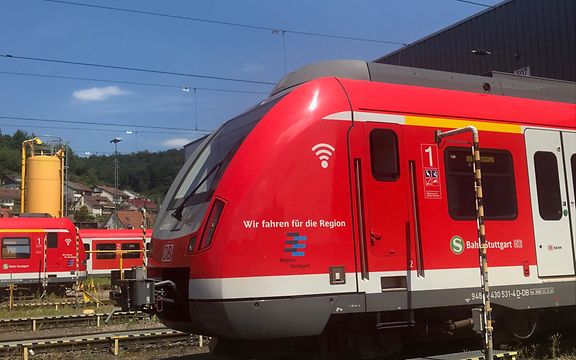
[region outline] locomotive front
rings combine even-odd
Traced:
[[[335,78],[320,78],[272,97],[245,113],[227,122],[202,142],[177,176],[163,203],[154,231],[146,279],[130,283],[133,289],[125,289],[124,293],[139,293],[138,286],[147,289],[141,301],[131,295],[127,301],[136,304],[154,303],[148,305],[168,327],[185,332],[216,336],[220,338],[261,339],[316,335],[321,333],[332,313],[345,306],[334,294],[355,292],[352,214],[350,199],[346,137],[350,122],[322,120],[335,111],[349,111],[350,107],[342,87]]]

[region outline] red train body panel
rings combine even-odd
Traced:
[[[144,254],[140,250],[145,249],[145,244],[149,244],[152,231],[148,229],[144,232],[140,229],[80,229],[80,233],[84,246],[85,251],[87,251],[87,271],[89,275],[96,276],[110,276],[111,271],[115,271],[120,270],[120,256],[122,256],[122,270],[128,270],[134,267],[140,267],[144,265]],[[118,254],[110,252],[112,250],[127,250],[136,251],[122,254]],[[93,251],[103,250],[108,252],[96,253]]]
[[[85,252],[74,225],[69,219],[63,218],[2,218],[0,222],[0,242],[1,246],[0,263],[0,286],[5,287],[12,283],[27,288],[38,288],[45,284],[50,287],[67,286],[77,280],[83,281],[86,276]]]
[[[499,91],[532,88],[522,80],[500,87],[495,79],[354,62],[352,67],[368,68],[366,77],[336,71],[336,77],[313,77],[314,67],[287,76],[276,93],[255,108],[230,121],[209,136],[183,168],[166,197],[154,233],[148,274],[162,286],[160,320],[176,329],[226,338],[262,339],[320,335],[343,326],[359,332],[386,331],[393,336],[419,333],[464,317],[481,302],[479,262],[469,135],[459,135],[436,144],[435,131],[474,126],[479,130],[485,189],[486,225],[491,294],[496,313],[513,314],[524,311],[573,310],[576,302],[574,248],[576,173],[576,109],[573,100],[553,101],[556,95],[546,95],[546,84],[517,95],[499,95]],[[402,73],[411,85],[397,84]],[[374,78],[387,71],[389,80]],[[317,71],[325,76],[330,64]]]

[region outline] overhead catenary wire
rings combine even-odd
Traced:
[[[52,119],[41,118],[23,117],[0,115],[0,119],[16,120],[23,121],[47,122],[56,123],[81,124],[95,126],[109,126],[125,128],[153,129],[164,130],[175,130],[195,132],[200,132],[209,133],[214,130],[200,129],[187,128],[169,127],[159,126],[137,125],[132,124],[112,123],[97,122],[79,121],[70,120]]]
[[[0,54],[0,57],[10,59],[25,60],[43,62],[92,67],[133,71],[138,72],[153,73],[167,75],[171,75],[197,78],[226,81],[257,84],[272,86],[277,84],[272,82],[234,78],[219,76],[206,75],[186,73],[171,71],[141,68],[115,65],[91,63],[76,61],[35,57],[20,56],[11,54]]]
[[[101,128],[79,127],[56,126],[44,125],[34,125],[34,129],[55,129],[64,130],[83,131],[87,131],[108,132],[117,133],[120,131],[124,132],[126,130],[118,129],[105,129]],[[147,134],[158,134],[177,135],[182,134],[182,130],[178,131],[165,131],[143,130],[138,130],[138,133]],[[0,122],[0,131],[2,127],[13,127],[19,129],[25,126],[22,124],[16,124],[10,123]],[[196,132],[196,130],[192,130],[191,132]],[[29,125],[25,127],[30,127]]]
[[[143,86],[160,87],[179,89],[185,91],[192,89],[196,89],[200,91],[226,92],[233,93],[242,93],[251,94],[268,95],[269,92],[243,90],[227,89],[217,88],[197,87],[190,85],[180,85],[182,86],[167,84],[145,82],[129,81],[110,79],[95,78],[58,75],[31,73],[4,71],[0,71],[0,74],[9,75],[35,77],[49,78],[71,80],[91,81],[122,84]]]
[[[280,33],[285,34],[285,33],[309,36],[332,38],[347,40],[359,41],[395,45],[406,46],[406,43],[388,40],[371,39],[367,38],[346,36],[340,35],[301,31],[254,25],[244,24],[200,18],[169,14],[156,12],[132,9],[90,4],[59,0],[40,0],[46,2],[55,3],[67,5],[87,7],[120,12],[133,13],[137,14],[170,18],[188,21],[200,22],[221,25],[257,30],[263,30],[276,34]]]
[[[495,6],[485,4],[472,1],[466,0],[456,0],[454,1],[470,4],[480,6],[488,8],[492,8]]]

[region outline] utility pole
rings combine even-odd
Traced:
[[[118,151],[117,146],[118,148],[118,143],[122,141],[122,139],[118,137],[115,138],[111,140],[110,139],[110,143],[114,143],[115,148],[114,157],[114,164],[115,162],[114,169],[114,180],[115,184],[114,187],[115,191],[113,195],[115,212],[114,213],[115,217],[114,226],[115,229],[118,229]]]

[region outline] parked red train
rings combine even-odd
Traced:
[[[144,232],[140,229],[120,229],[116,230],[108,229],[80,229],[80,235],[86,255],[87,273],[92,276],[110,276],[111,271],[116,271],[120,270],[120,259],[122,259],[122,269],[128,270],[134,267],[140,267],[144,265],[145,256],[143,249],[147,250],[145,246],[149,244],[152,230],[148,229]],[[129,251],[122,254],[115,253],[116,250],[120,250]],[[94,253],[94,251],[103,251],[99,252]]]
[[[1,218],[0,223],[0,242],[1,246],[0,263],[0,288],[5,288],[11,284],[16,284],[19,291],[28,290],[33,291],[44,288],[62,292],[71,288],[75,282],[84,280],[86,276],[85,252],[80,238],[73,223],[69,219],[63,218]]]
[[[219,337],[219,344],[268,339],[320,336],[335,344],[368,353],[377,345],[390,350],[405,341],[424,340],[454,332],[449,323],[471,317],[471,309],[482,303],[474,185],[469,135],[460,135],[436,143],[435,131],[474,126],[479,132],[491,293],[497,331],[526,335],[545,322],[573,320],[576,301],[575,271],[576,191],[576,86],[572,83],[501,75],[482,77],[354,61],[314,64],[286,76],[263,103],[227,122],[200,144],[174,181],[164,201],[153,236],[148,276],[156,282],[156,311],[161,321],[173,329]],[[128,282],[130,286],[145,286],[151,279]]]

